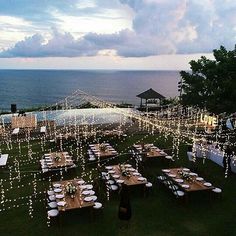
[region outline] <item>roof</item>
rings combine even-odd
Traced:
[[[156,98],[160,99],[164,99],[165,97],[157,92],[151,88],[146,91],[138,95],[137,96],[137,97],[145,99],[156,99]]]

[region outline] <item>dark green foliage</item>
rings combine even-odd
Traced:
[[[191,67],[191,72],[181,71],[180,74],[182,78],[182,85],[183,93],[181,97],[181,100],[184,105],[190,105],[197,106],[201,108],[205,108],[210,111],[216,113],[220,113],[224,112],[231,113],[236,111],[236,47],[233,51],[228,51],[222,46],[217,50],[213,50],[214,60],[207,59],[206,57],[202,56],[199,60],[195,61],[193,60],[189,63]]]

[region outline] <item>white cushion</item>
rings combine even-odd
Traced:
[[[52,190],[48,190],[47,193],[49,196],[52,195],[54,195],[54,191]]]
[[[49,201],[48,206],[51,208],[57,208],[57,203],[54,201],[50,202]]]
[[[174,192],[174,194],[180,197],[184,196],[186,194],[182,191],[178,190],[179,191]]]
[[[55,201],[56,199],[55,195],[50,195],[49,198],[50,201]]]
[[[93,195],[94,196],[90,196],[94,202],[95,201],[97,200],[97,196]]]
[[[118,190],[118,186],[116,185],[112,185],[110,186],[112,191],[114,191]]]
[[[219,188],[215,188],[211,190],[216,193],[221,193],[222,191],[223,190]]]
[[[148,188],[152,187],[152,183],[151,182],[147,182],[149,183],[146,183],[146,187]]]
[[[48,216],[51,217],[56,217],[59,213],[59,211],[55,209],[50,210],[48,212]]]
[[[102,204],[98,202],[95,202],[95,205],[93,207],[94,209],[98,209],[102,208]]]
[[[108,184],[112,185],[113,184],[116,182],[113,180],[108,180]]]

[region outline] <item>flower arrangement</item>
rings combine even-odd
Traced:
[[[66,193],[71,195],[71,197],[73,197],[77,190],[77,187],[72,183],[68,183],[65,188],[66,189]]]
[[[190,177],[189,173],[182,170],[178,171],[178,173],[181,177],[182,179],[189,182],[193,182],[193,180],[191,176]]]
[[[132,175],[130,173],[125,166],[125,165],[122,164],[120,165],[119,166],[122,176],[130,177]]]
[[[56,161],[57,162],[61,161],[61,156],[57,155],[54,157],[55,162]]]
[[[104,152],[108,149],[107,148],[105,144],[100,144],[100,150]]]

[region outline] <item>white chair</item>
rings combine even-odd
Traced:
[[[174,190],[174,194],[177,196],[175,197],[183,197],[185,194],[183,191],[179,190],[175,191]]]
[[[48,202],[48,206],[51,208],[57,208],[57,202],[53,201],[52,202]]]
[[[49,169],[45,168],[41,170],[43,171],[41,172],[45,173],[49,171]]]
[[[145,185],[147,188],[151,188],[153,186],[151,182],[146,183]]]
[[[211,190],[215,193],[222,193],[222,189],[218,188],[215,188]]]
[[[90,154],[89,157],[89,159],[87,160],[91,161],[95,161],[96,159],[94,155],[92,154]]]
[[[97,196],[95,195],[91,196],[90,196],[94,202],[95,201],[97,200]]]
[[[110,184],[110,189],[113,191],[117,191],[118,190],[118,186],[113,184],[111,186]]]
[[[95,209],[101,209],[102,207],[102,203],[98,202],[95,202],[95,205],[92,207]]]
[[[52,195],[54,195],[56,193],[52,190],[48,190],[47,193],[49,196]]]
[[[162,181],[166,180],[166,177],[161,175],[162,176],[158,176],[157,179],[162,182]]]
[[[56,199],[55,195],[50,195],[49,198],[50,201],[55,201]]]
[[[172,160],[173,162],[173,157],[168,155],[164,157],[168,160]]]
[[[57,209],[51,209],[53,210],[49,210],[47,213],[49,218],[50,217],[51,219],[51,217],[55,217],[58,216],[59,212]]]
[[[113,184],[116,182],[113,180],[108,180],[108,184],[112,185]]]

